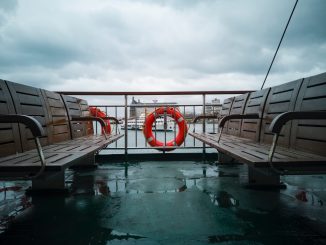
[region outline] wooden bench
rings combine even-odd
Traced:
[[[94,155],[106,146],[124,136],[120,134],[102,135],[94,135],[93,128],[93,121],[99,122],[103,128],[106,125],[102,119],[95,117],[91,117],[88,111],[88,106],[85,100],[80,99],[68,96],[63,96],[57,93],[7,81],[0,80],[0,179],[32,179],[32,189],[64,189],[65,185],[64,178],[64,173],[65,169],[74,165],[94,165]]]
[[[326,73],[325,73],[251,93],[244,105],[243,113],[233,114],[231,109],[230,114],[222,119],[219,123],[220,133],[216,135],[212,135],[201,133],[189,133],[195,138],[217,149],[220,155],[224,154],[240,162],[248,164],[249,168],[249,183],[253,185],[280,185],[280,174],[316,174],[326,173]],[[236,124],[230,122],[238,120]]]

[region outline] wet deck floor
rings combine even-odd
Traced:
[[[70,194],[66,196],[27,197],[22,194],[24,188],[7,188],[14,185],[26,185],[26,183],[6,183],[7,191],[1,193],[0,214],[2,218],[10,219],[5,213],[15,216],[7,225],[0,236],[0,244],[210,244],[326,244],[326,211],[325,207],[326,195],[325,176],[290,176],[283,178],[288,189],[279,191],[264,191],[250,190],[243,187],[246,177],[246,166],[218,166],[193,162],[142,162],[129,165],[127,170],[124,165],[114,164],[105,164],[94,170],[67,172]],[[10,210],[16,208],[17,212]]]

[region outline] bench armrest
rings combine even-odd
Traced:
[[[10,115],[0,115],[0,123],[21,123],[27,126],[31,131],[34,137],[40,137],[45,135],[44,132],[44,131],[40,123],[34,118],[30,116],[24,115],[12,114],[8,114]]]
[[[279,134],[284,124],[291,120],[300,119],[326,119],[326,111],[302,111],[300,112],[286,112],[281,114],[274,118],[269,128],[270,131],[275,134]]]
[[[73,117],[72,116],[71,121],[96,121],[100,123],[103,130],[103,133],[106,139],[107,139],[107,134],[106,136],[105,129],[106,125],[103,119],[99,117],[87,116],[83,117]]]
[[[222,128],[223,128],[226,122],[232,119],[258,119],[260,118],[258,113],[254,113],[250,114],[234,114],[223,117],[219,123],[219,127]]]
[[[119,120],[117,118],[110,116],[106,117],[101,117],[102,119],[107,120],[111,120],[115,122],[115,124],[119,124]]]
[[[193,123],[195,123],[199,120],[204,119],[218,119],[218,116],[214,115],[198,115],[200,116],[196,116],[193,121]]]
[[[269,128],[269,130],[273,133],[274,133],[273,141],[269,152],[268,158],[271,169],[278,174],[284,175],[285,171],[281,171],[275,168],[272,161],[274,156],[277,144],[278,139],[281,131],[284,124],[291,120],[299,119],[316,119],[314,120],[322,119],[326,119],[326,111],[303,111],[299,112],[286,112],[281,114],[274,118]]]
[[[39,138],[45,135],[44,131],[41,124],[34,118],[30,116],[24,115],[12,114],[8,114],[10,115],[0,115],[0,123],[21,123],[27,126],[31,131],[34,137],[34,142],[35,140],[36,147],[40,160],[41,164],[40,169],[35,175],[31,176],[27,176],[22,179],[33,179],[37,178],[42,175],[45,169],[46,163],[46,162],[42,148]]]

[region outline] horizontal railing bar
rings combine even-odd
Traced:
[[[168,147],[128,147],[128,150],[143,150],[147,149],[145,150],[156,149],[169,149]],[[176,149],[176,150],[179,149],[202,149],[202,146],[195,147],[187,146],[185,147],[170,147],[170,149]],[[123,147],[114,148],[116,147],[110,147],[108,148],[104,148],[101,150],[124,150],[125,148]],[[205,148],[213,148],[208,146]]]
[[[133,105],[131,104],[127,106],[130,107],[151,107],[149,108],[158,107],[162,107],[166,106],[175,107],[180,107],[187,106],[185,107],[192,106],[197,106],[195,107],[204,106],[201,104],[182,104],[166,105],[162,105],[158,103],[157,105],[153,104],[148,105],[144,104],[137,105]],[[88,105],[91,107],[126,107],[123,105]],[[206,104],[206,106],[213,106],[215,107],[222,106],[222,104]]]
[[[178,160],[183,161],[202,161],[204,157],[205,159],[205,160],[216,161],[217,157],[218,157],[218,153],[206,153],[203,157],[203,153],[199,152],[194,153],[192,152],[188,152],[168,154],[163,154],[159,152],[155,153],[132,153],[128,154],[128,161],[174,161]],[[125,162],[125,159],[123,154],[103,154],[99,155],[96,155],[96,162],[101,163],[113,162],[114,163],[121,163]]]
[[[148,91],[132,92],[126,92],[120,91],[116,92],[102,91],[57,91],[55,92],[67,95],[88,95],[92,96],[97,95],[97,96],[106,95],[116,96],[129,95],[211,95],[215,95],[236,94],[242,94],[250,92],[253,92],[253,90],[226,90],[224,91],[158,91],[152,92]]]

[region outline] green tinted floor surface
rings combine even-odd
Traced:
[[[283,179],[287,186],[287,190],[273,191],[263,191],[246,189],[243,185],[246,181],[246,166],[220,166],[199,162],[142,162],[130,164],[104,164],[94,170],[72,170],[67,173],[67,182],[70,192],[65,196],[25,196],[23,191],[28,183],[24,182],[6,183],[7,190],[6,197],[1,193],[1,206],[2,228],[0,236],[0,244],[326,244],[325,176],[288,176]],[[10,208],[16,209],[6,216],[5,212],[10,212]]]

